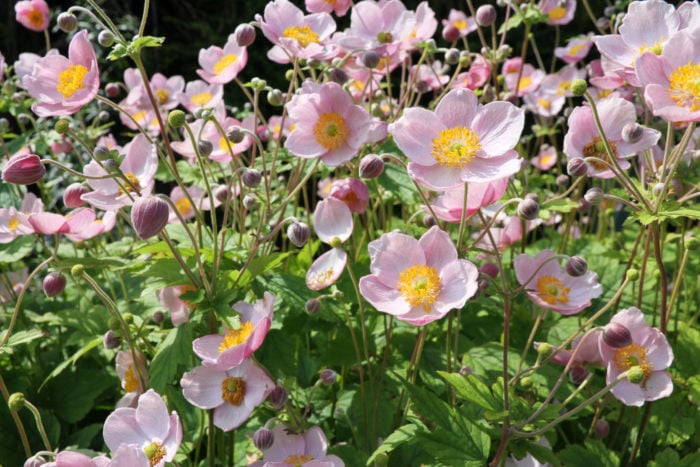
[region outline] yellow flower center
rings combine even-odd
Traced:
[[[170,95],[169,91],[165,89],[156,89],[155,92],[155,96],[157,101],[159,105],[163,105],[166,104],[169,99]]]
[[[458,29],[461,30],[466,29],[467,27],[467,21],[462,19],[461,19],[453,22],[453,26]]]
[[[599,171],[609,170],[612,162],[605,148],[604,142],[603,142],[601,137],[597,137],[583,148],[582,152],[585,158],[593,157],[602,160],[604,162],[596,161],[588,161],[586,162]],[[617,159],[618,155],[615,142],[609,141],[614,157]],[[609,165],[604,164],[606,161]]]
[[[124,390],[127,392],[135,392],[139,390],[140,384],[136,374],[135,368],[134,364],[130,364],[127,369],[125,373],[124,382]]]
[[[432,154],[435,158],[438,164],[451,168],[460,168],[471,162],[477,152],[481,148],[478,137],[470,128],[460,126],[441,130],[437,137],[432,140]]]
[[[124,174],[124,176],[129,183],[123,182],[124,188],[130,192],[137,191],[135,192],[140,192],[142,188],[137,177],[131,172],[129,172]],[[125,193],[124,189],[120,188],[119,193],[124,195]]]
[[[689,63],[679,67],[674,70],[669,77],[669,93],[672,99],[678,106],[686,108],[692,112],[700,110],[700,64]]]
[[[254,329],[254,325],[249,321],[244,321],[241,325],[239,329],[229,329],[222,342],[219,347],[219,352],[222,353],[228,349],[239,345],[246,341],[252,333]]]
[[[557,93],[559,96],[563,96],[567,94],[567,93],[570,89],[571,85],[571,81],[563,81],[558,85],[557,89]]]
[[[245,396],[246,384],[244,379],[237,377],[229,377],[223,380],[221,388],[222,388],[222,399],[232,405],[236,406],[240,406],[243,402]]]
[[[539,98],[537,101],[538,106],[542,107],[545,110],[549,110],[551,106],[551,102],[548,100],[543,98]]]
[[[32,24],[35,28],[39,28],[42,26],[43,22],[43,16],[41,12],[38,8],[34,8],[28,13],[27,17],[29,20],[30,24]]]
[[[209,102],[212,98],[212,94],[206,91],[204,92],[193,95],[190,101],[194,104],[198,106],[203,106]]]
[[[518,85],[518,91],[523,91],[523,90],[528,88],[532,83],[532,79],[528,76],[521,76],[521,78]]]
[[[315,459],[309,454],[293,454],[288,456],[284,460],[284,462],[293,466],[297,467],[302,465]]]
[[[345,144],[349,136],[349,130],[343,118],[336,112],[329,112],[321,115],[314,127],[313,131],[317,141],[320,145],[329,150],[334,150],[339,148]]]
[[[175,205],[178,211],[181,215],[186,216],[192,213],[193,209],[192,205],[188,199],[183,197],[174,202]]]
[[[556,6],[549,10],[548,15],[550,21],[556,21],[561,19],[565,17],[567,11],[566,8]]]
[[[421,305],[426,313],[430,311],[430,306],[436,301],[440,294],[441,290],[441,285],[440,278],[436,269],[424,264],[417,264],[404,269],[399,275],[399,279],[397,287],[403,298],[413,307]]]
[[[552,276],[542,276],[537,281],[537,292],[540,298],[545,302],[551,305],[556,305],[557,303],[564,304],[569,303],[568,295],[570,291],[570,288],[565,286],[563,282],[557,278]]]
[[[640,55],[647,51],[649,51],[657,55],[661,55],[663,51],[663,45],[666,40],[664,36],[661,36],[659,40],[654,42],[652,45],[648,45],[645,41],[643,46],[639,47],[638,51],[638,55]]]
[[[647,360],[646,353],[646,349],[637,343],[633,343],[627,346],[617,349],[613,358],[614,364],[621,370],[626,371],[635,366],[639,366],[642,370],[644,374],[644,379],[641,385],[644,385],[653,372],[653,365]]]
[[[570,57],[576,56],[581,50],[585,48],[585,44],[578,44],[570,47],[567,53]]]
[[[70,98],[77,92],[85,87],[84,83],[84,79],[88,72],[88,68],[82,65],[70,65],[67,69],[59,73],[57,85],[56,89],[66,98]]]
[[[14,216],[8,220],[8,228],[10,232],[14,232],[20,225],[21,224],[17,217],[15,216]]]
[[[319,35],[314,31],[307,25],[302,26],[290,26],[286,28],[283,32],[283,37],[288,38],[295,39],[301,47],[306,48],[310,43],[319,43]]]
[[[235,62],[238,58],[236,54],[227,54],[217,61],[217,62],[214,66],[214,73],[217,75],[221,74],[224,70]]]
[[[158,442],[154,441],[142,449],[149,461],[149,465],[152,467],[156,465],[163,460],[167,453],[166,449]]]
[[[328,268],[324,270],[317,273],[312,274],[307,277],[306,282],[307,286],[313,290],[315,290],[319,288],[323,288],[329,285],[329,282],[333,276],[334,272],[332,268]]]
[[[219,140],[218,147],[219,145],[219,150],[224,151],[228,151],[229,146],[229,144],[232,150],[236,144],[224,136],[222,136]]]

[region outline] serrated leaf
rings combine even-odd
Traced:
[[[389,453],[402,444],[409,441],[413,441],[417,433],[420,429],[416,424],[409,424],[400,427],[390,434],[379,447],[375,450],[367,461],[367,465],[371,465],[377,456],[381,454]]]
[[[442,377],[452,386],[456,389],[456,395],[462,399],[472,402],[489,411],[496,412],[502,410],[502,405],[493,396],[488,386],[473,375],[463,375],[459,373],[449,373],[442,371],[437,372]]]
[[[35,237],[31,235],[24,235],[15,239],[9,243],[0,245],[0,257],[2,257],[2,263],[14,263],[19,261],[30,254],[33,250],[36,243]]]
[[[394,165],[386,164],[384,170],[378,179],[380,185],[387,191],[391,193],[403,204],[414,204],[417,194],[416,190],[411,179],[405,170]]]
[[[605,467],[616,467],[620,465],[620,460],[616,453],[608,448],[599,440],[594,440],[588,439],[585,443],[585,447],[580,445],[570,445],[563,450],[557,453],[557,457],[566,465],[585,465]]]
[[[178,366],[183,365],[188,366],[192,360],[193,353],[192,348],[192,332],[190,328],[186,323],[180,326],[171,330],[162,342],[157,346],[156,353],[149,368],[150,384],[155,391],[161,393],[165,390],[166,386],[170,385],[178,372]]]
[[[80,349],[68,359],[63,362],[50,373],[40,386],[39,389],[40,390],[52,379],[64,371],[68,366],[73,365],[83,356],[91,350],[104,342],[102,337],[97,337],[88,343]]]
[[[43,333],[40,329],[34,329],[30,330],[19,331],[11,335],[4,347],[13,347],[18,345],[27,343],[39,338],[42,337]],[[4,337],[7,331],[3,331],[3,339]]]

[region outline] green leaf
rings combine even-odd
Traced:
[[[18,345],[27,343],[39,338],[42,337],[43,333],[40,329],[34,329],[30,330],[19,331],[15,333],[9,338],[7,343],[0,349],[0,353],[5,352],[12,352],[11,348]],[[3,339],[7,331],[4,331],[2,335]]]
[[[412,204],[416,202],[417,192],[411,179],[405,170],[394,165],[390,164],[386,164],[383,172],[377,179],[381,187],[392,194],[403,204]]]
[[[166,37],[145,36],[138,37],[129,43],[123,44],[119,43],[114,46],[107,58],[113,61],[128,55],[129,56],[133,56],[138,55],[143,48],[150,47],[160,47],[164,41]]]
[[[9,243],[0,245],[0,257],[2,257],[2,263],[15,263],[27,256],[32,252],[36,241],[35,237],[31,235],[24,235],[15,239]]]
[[[563,450],[557,453],[558,458],[565,465],[574,465],[581,466],[585,465],[605,467],[616,467],[620,465],[620,460],[616,453],[608,448],[599,440],[594,440],[588,439],[585,443],[585,447],[580,445],[570,445]]]
[[[474,403],[485,409],[494,412],[502,411],[502,406],[498,400],[494,398],[488,386],[473,375],[469,375],[465,376],[459,373],[449,373],[442,371],[437,372],[442,377],[452,386],[456,389],[457,396],[463,399]]]
[[[398,428],[386,438],[382,444],[375,450],[367,461],[367,465],[371,465],[377,456],[388,453],[392,451],[399,446],[407,442],[414,440],[417,433],[420,429],[416,424],[408,424]]]
[[[150,383],[153,389],[160,393],[164,391],[166,386],[170,385],[178,373],[179,365],[188,366],[192,360],[193,353],[192,348],[192,332],[190,328],[186,323],[180,326],[171,330],[165,338],[158,346],[154,357],[149,369]]]
[[[75,423],[83,419],[93,408],[95,401],[100,394],[115,384],[115,380],[98,375],[97,368],[80,368],[73,372],[63,374],[54,380],[47,386],[46,391],[50,396],[54,413],[61,419],[69,423]]]
[[[80,349],[68,359],[63,362],[50,373],[40,386],[39,389],[40,391],[44,385],[64,371],[68,366],[75,365],[78,359],[79,359],[86,354],[91,350],[96,347],[103,343],[103,337],[98,337],[89,342]]]

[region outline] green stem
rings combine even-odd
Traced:
[[[38,410],[33,404],[28,401],[25,401],[25,406],[32,414],[34,418],[44,446],[47,451],[51,451],[52,449],[42,422],[41,415]]]

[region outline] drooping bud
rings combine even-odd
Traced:
[[[604,197],[604,193],[601,188],[595,187],[591,187],[593,188],[588,189],[584,195],[584,199],[594,206],[599,206],[602,202]]]
[[[94,148],[93,152],[93,156],[96,160],[100,161],[104,161],[110,158],[110,151],[107,147],[100,145],[99,145]]]
[[[255,28],[251,25],[247,23],[244,23],[237,26],[234,32],[235,41],[239,47],[246,47],[252,44],[255,40],[256,36],[256,32]]]
[[[288,399],[288,392],[284,387],[280,386],[276,386],[268,395],[267,399],[276,410],[281,410],[285,405]]]
[[[329,72],[329,76],[330,80],[341,85],[348,81],[348,76],[346,72],[340,68],[332,68]]]
[[[79,263],[71,267],[71,274],[72,276],[77,278],[81,277],[84,272],[85,268],[84,265]]]
[[[455,65],[460,62],[459,61],[461,57],[460,52],[459,50],[455,48],[450,48],[452,49],[448,49],[445,53],[445,63],[451,65]]]
[[[32,121],[29,115],[25,113],[21,113],[16,116],[17,120],[20,125],[25,126],[29,125]],[[19,101],[20,103],[23,97],[23,94],[19,93],[14,93],[16,94],[12,97],[16,99],[17,101],[17,97],[20,97]]]
[[[588,168],[585,162],[582,158],[573,158],[568,161],[567,166],[567,172],[570,176],[574,177],[578,177],[586,175],[588,171]]]
[[[639,384],[643,382],[645,378],[644,370],[640,366],[636,365],[628,370],[627,374],[627,378],[630,383],[635,384]]]
[[[575,385],[579,385],[585,381],[589,374],[589,371],[584,368],[579,366],[574,366],[576,367],[571,368],[569,374],[570,381]]]
[[[8,399],[8,405],[9,409],[16,412],[21,410],[25,407],[26,401],[25,396],[22,392],[17,392],[10,395]]]
[[[141,197],[137,198],[132,207],[131,214],[132,223],[137,234],[142,239],[147,239],[160,233],[164,228],[168,221],[169,215],[169,207],[167,202],[157,197],[151,196],[147,197]]]
[[[53,297],[60,294],[65,288],[66,284],[66,278],[59,272],[50,272],[44,279],[42,285],[45,293],[47,297]]]
[[[460,36],[460,32],[458,28],[451,24],[443,28],[442,32],[442,36],[446,41],[451,43],[459,40]]]
[[[227,129],[226,133],[228,140],[235,144],[242,142],[244,138],[245,134],[239,126],[232,126]]]
[[[467,365],[460,367],[459,373],[464,376],[467,376],[473,374],[473,369],[469,366],[465,366]]]
[[[376,68],[379,64],[380,58],[379,54],[376,52],[371,50],[364,53],[362,57],[362,62],[365,67],[372,69]]]
[[[298,247],[301,247],[306,244],[310,237],[310,231],[309,227],[304,222],[295,221],[287,227],[287,236],[292,244]]]
[[[284,103],[284,94],[278,89],[271,89],[267,94],[267,100],[269,104],[275,107],[281,107]]]
[[[630,330],[623,324],[615,322],[612,322],[604,327],[603,334],[603,341],[609,346],[615,348],[623,348],[633,343],[633,342]]]
[[[73,14],[68,12],[62,12],[57,19],[57,25],[63,32],[68,33],[74,31],[77,27],[78,21],[77,17]]]
[[[437,225],[436,219],[430,214],[425,214],[423,217],[422,222],[425,227],[430,228],[436,225]]]
[[[305,305],[306,312],[311,315],[317,314],[320,309],[321,305],[321,304],[320,300],[313,298],[307,301]]]
[[[384,170],[384,163],[381,157],[375,154],[368,154],[363,157],[360,161],[359,166],[359,177],[366,179],[372,179],[376,178],[380,176]]]
[[[274,441],[274,435],[272,431],[263,427],[259,429],[254,433],[253,440],[254,444],[256,448],[262,451],[269,449],[273,445]]]
[[[541,342],[543,343],[537,343],[536,345],[536,349],[539,356],[544,359],[545,358],[549,357],[553,352],[554,351],[554,347],[550,344],[546,342]]]
[[[24,185],[30,185],[39,181],[45,175],[46,170],[41,161],[40,157],[34,154],[19,154],[11,157],[5,166],[2,172],[2,180],[9,183]]]
[[[634,282],[638,280],[640,274],[638,270],[633,268],[631,268],[627,270],[626,276],[629,281]]]
[[[700,239],[699,241],[696,237],[690,236],[685,240],[685,248],[688,250],[692,251],[697,250],[700,245]]]
[[[523,199],[518,205],[517,209],[517,213],[519,217],[525,220],[533,220],[537,218],[539,214],[539,205],[536,200],[530,199]]]
[[[642,126],[635,122],[630,122],[625,125],[622,129],[621,134],[622,139],[626,142],[632,144],[636,143],[640,140],[644,133],[644,130]]]
[[[171,111],[168,115],[168,122],[170,126],[177,129],[181,127],[185,124],[186,120],[186,114],[181,110],[177,109]]]
[[[496,9],[491,4],[485,4],[477,8],[475,18],[476,24],[481,27],[491,26],[495,22],[497,15]]]
[[[241,178],[243,183],[246,187],[253,188],[257,187],[261,182],[262,178],[262,174],[259,170],[252,168],[248,168],[244,170]]]
[[[594,427],[594,431],[597,438],[601,439],[606,437],[609,433],[610,429],[609,423],[603,419],[599,419],[596,423]]]
[[[569,184],[569,176],[565,174],[559,174],[555,180],[556,185],[563,188],[567,187]]]
[[[336,372],[334,370],[330,369],[324,369],[321,373],[320,378],[321,382],[326,385],[331,385],[335,384],[336,381],[338,376]]]
[[[8,130],[9,128],[9,122],[7,118],[2,117],[1,119],[0,117],[0,136],[4,135]]]
[[[570,89],[571,93],[575,96],[582,96],[587,90],[587,86],[588,88],[586,81],[582,79],[575,79],[571,84]]]
[[[110,47],[113,45],[115,38],[114,36],[110,31],[106,30],[102,30],[98,35],[98,42],[101,46],[106,47]]]
[[[573,277],[579,277],[585,274],[588,270],[588,266],[586,260],[579,256],[570,257],[565,266],[565,268],[568,274]]]
[[[82,195],[88,192],[88,189],[81,183],[78,182],[70,184],[64,191],[63,194],[63,201],[64,205],[68,208],[76,208],[84,204],[84,202],[81,198]]]
[[[585,213],[589,211],[591,207],[591,204],[583,198],[580,198],[578,202],[578,206],[577,210],[581,213]]]
[[[499,270],[498,266],[496,264],[489,262],[487,262],[482,265],[480,269],[480,273],[486,275],[487,275],[492,278],[496,278],[498,276]]]
[[[250,211],[253,210],[258,207],[259,204],[257,199],[252,195],[249,194],[243,197],[243,205],[246,209]]]
[[[114,331],[110,329],[104,334],[103,341],[104,348],[109,350],[117,348],[121,345],[121,338],[116,335]]]
[[[163,311],[157,310],[159,311],[154,312],[152,316],[153,321],[157,324],[160,324],[164,322],[165,318],[165,314]]]
[[[211,142],[207,140],[199,140],[197,143],[197,147],[200,153],[203,157],[208,157],[213,151],[213,146]]]
[[[219,185],[214,191],[214,197],[219,201],[223,203],[228,201],[231,197],[231,192],[227,185]]]
[[[120,92],[120,89],[118,84],[114,83],[107,83],[105,87],[105,95],[110,98],[113,98],[118,96]]]

